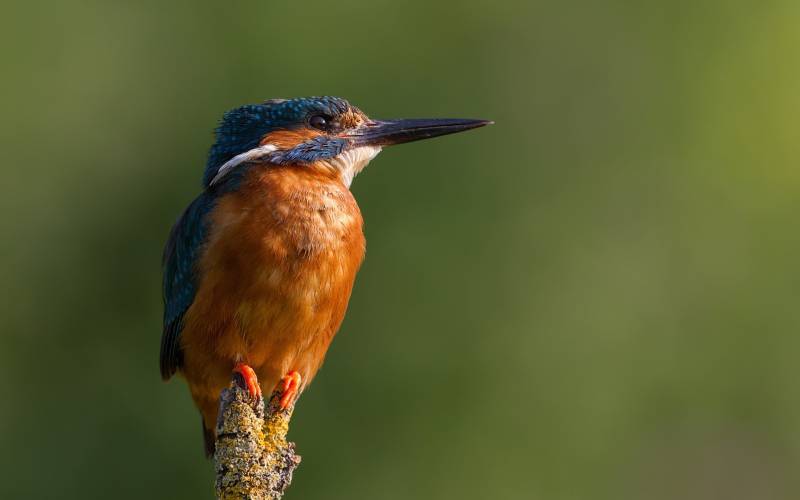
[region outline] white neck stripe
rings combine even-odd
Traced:
[[[215,184],[237,166],[241,164],[261,159],[278,149],[274,144],[266,144],[237,155],[226,162],[219,168],[216,174],[209,184],[211,187]]]

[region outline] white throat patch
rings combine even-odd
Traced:
[[[329,166],[339,171],[344,184],[349,188],[354,177],[365,168],[368,163],[381,151],[381,147],[375,146],[363,146],[355,148],[349,149],[335,157],[324,160]]]

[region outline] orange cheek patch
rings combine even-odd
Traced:
[[[359,111],[354,110],[350,110],[340,116],[338,120],[340,126],[345,129],[354,128],[360,125],[366,121],[366,116]]]
[[[283,150],[291,149],[302,143],[307,142],[323,134],[318,131],[303,128],[294,130],[279,130],[266,134],[262,139],[258,145],[272,144]]]

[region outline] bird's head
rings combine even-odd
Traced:
[[[233,182],[243,174],[246,165],[259,163],[309,165],[309,168],[322,168],[339,175],[344,183],[349,186],[353,178],[385,146],[450,134],[486,125],[492,122],[484,120],[462,119],[407,119],[384,121],[370,119],[360,110],[343,99],[335,97],[312,97],[286,100],[282,99],[268,100],[261,104],[243,106],[226,112],[216,132],[216,140],[210,151],[203,182],[205,188]]]

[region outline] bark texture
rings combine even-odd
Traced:
[[[286,437],[294,405],[282,411],[278,405],[283,391],[275,390],[266,406],[262,397],[255,401],[248,394],[241,377],[235,375],[231,385],[222,392],[216,430],[217,436],[214,457],[216,476],[215,486],[217,498],[227,500],[253,499],[258,500],[279,500],[291,482],[294,469],[300,464],[300,457],[295,454],[294,443],[287,442]]]

